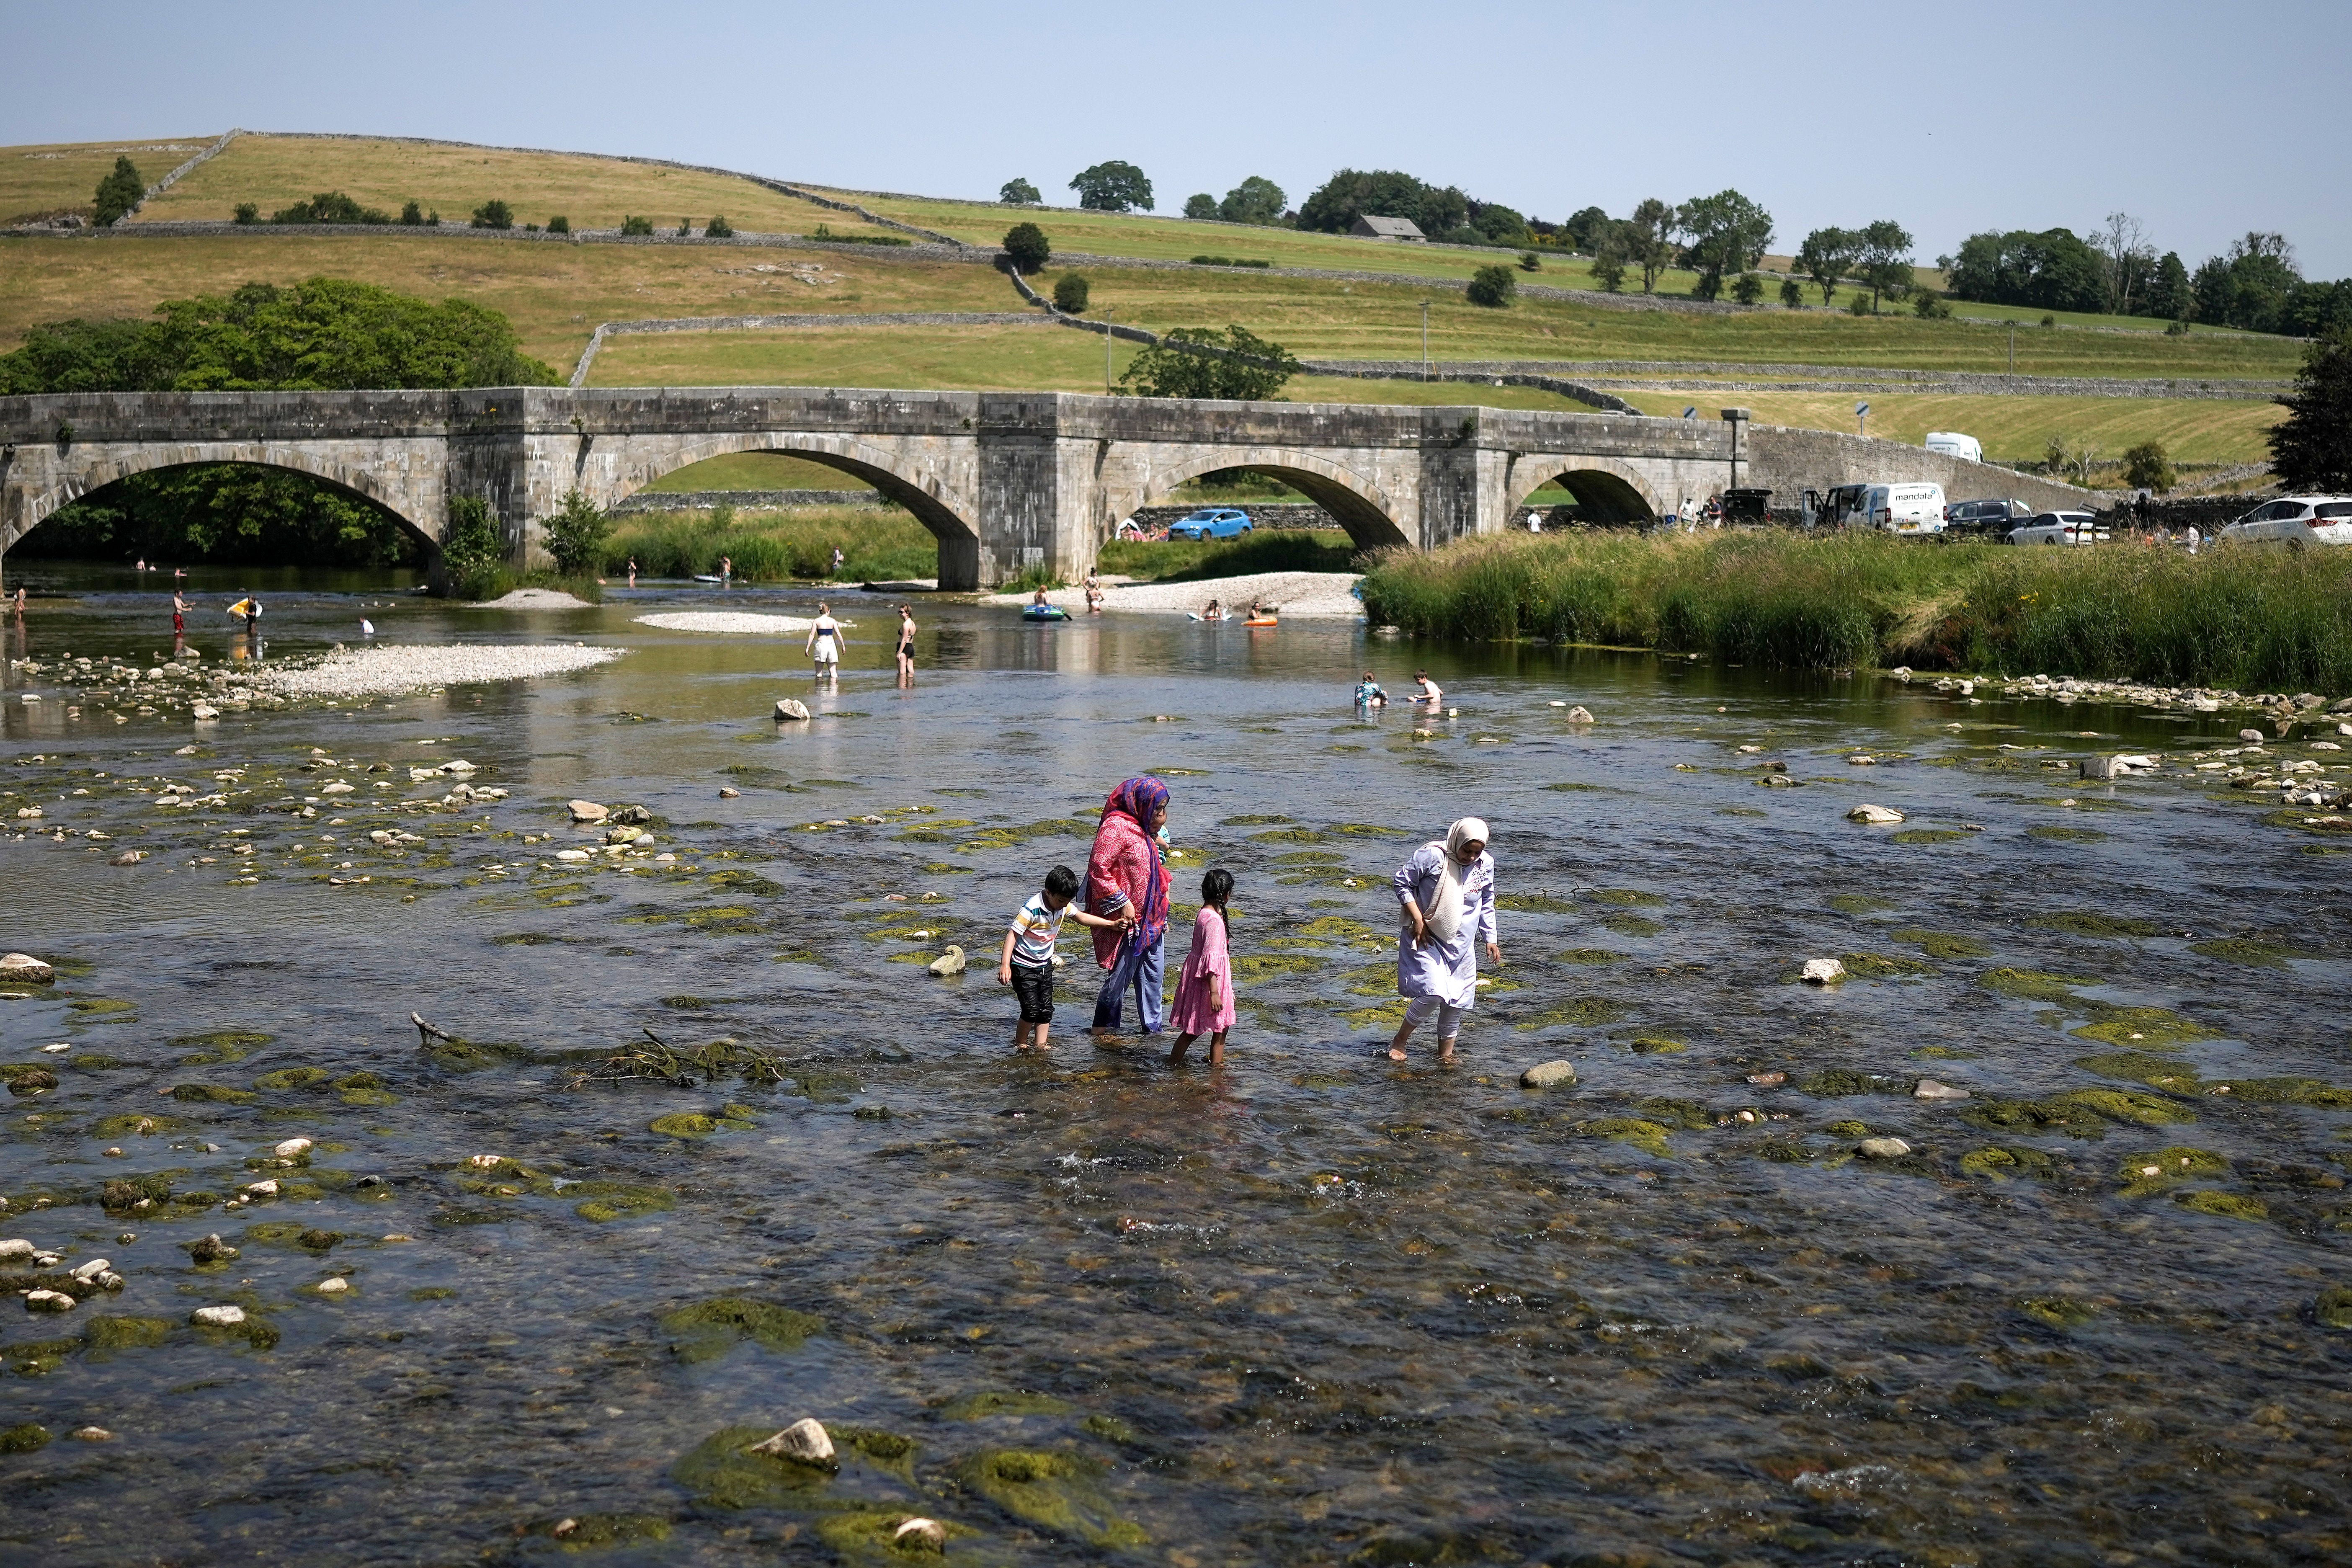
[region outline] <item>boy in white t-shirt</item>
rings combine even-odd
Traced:
[[[1131,908],[1119,918],[1103,918],[1069,907],[1079,889],[1079,876],[1066,865],[1056,865],[1048,872],[1042,891],[1027,899],[1014,915],[1005,935],[998,973],[999,983],[1012,986],[1022,1008],[1013,1040],[1016,1050],[1046,1051],[1052,1014],[1055,943],[1066,913],[1088,927],[1125,928],[1137,922]]]

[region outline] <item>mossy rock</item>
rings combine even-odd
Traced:
[[[52,1442],[52,1434],[38,1423],[26,1422],[0,1429],[0,1454],[24,1454],[37,1451]]]
[[[112,1017],[136,1011],[137,1004],[118,999],[100,997],[86,997],[75,1000],[69,1004],[70,1010],[89,1017]]]
[[[210,1084],[191,1083],[175,1086],[169,1092],[175,1100],[191,1103],[250,1104],[260,1097],[253,1091]]]
[[[1596,922],[1602,928],[1621,936],[1632,938],[1650,938],[1662,934],[1666,928],[1663,922],[1648,917],[1628,913],[1615,913],[1602,917]]]
[[[2084,1108],[2113,1121],[2150,1127],[2194,1122],[2195,1115],[2174,1101],[2152,1095],[2102,1089],[2071,1090],[2051,1097],[2050,1104]]]
[[[2273,968],[2284,968],[2288,959],[2314,956],[2304,950],[2274,942],[2251,939],[2221,939],[2191,943],[2190,952],[2248,966]]]
[[[341,1104],[355,1108],[378,1108],[390,1106],[399,1102],[399,1097],[383,1089],[347,1089],[337,1095]]]
[[[1100,1467],[1082,1456],[1065,1452],[1019,1449],[985,1449],[968,1457],[954,1467],[953,1478],[967,1489],[1022,1521],[1102,1550],[1138,1547],[1149,1542],[1147,1532],[1119,1515],[1096,1481]]]
[[[1495,901],[1498,909],[1517,912],[1572,913],[1578,906],[1571,901],[1542,894],[1515,893],[1498,896]]]
[[[2143,1154],[2126,1156],[2118,1164],[2117,1173],[2122,1196],[2137,1197],[2167,1191],[2189,1181],[2221,1175],[2229,1170],[2229,1160],[2216,1152],[2189,1146],[2174,1145]]]
[[[677,1195],[667,1188],[600,1181],[586,1181],[567,1185],[565,1196],[581,1195],[585,1199],[573,1206],[575,1215],[600,1224],[635,1218],[674,1208]]]
[[[1688,1050],[1686,1043],[1668,1037],[1654,1035],[1641,1035],[1633,1037],[1624,1042],[1630,1050],[1638,1055],[1665,1054],[1681,1054]]]
[[[839,1103],[846,1101],[863,1089],[863,1081],[857,1074],[845,1071],[820,1071],[804,1075],[793,1080],[793,1089],[803,1097],[818,1103]]]
[[[1346,864],[1347,857],[1339,852],[1307,850],[1289,852],[1275,857],[1274,863],[1278,866],[1339,866]]]
[[[2176,1058],[2141,1051],[2120,1051],[2076,1058],[2074,1066],[2103,1077],[2143,1083],[2169,1093],[2186,1096],[2200,1093],[2204,1086],[2196,1069]]]
[[[1852,1119],[1843,1119],[1828,1123],[1823,1131],[1831,1136],[1844,1139],[1858,1139],[1868,1135],[1871,1130],[1865,1122]]]
[[[940,1408],[941,1416],[950,1420],[971,1420],[1004,1416],[1018,1417],[1070,1413],[1075,1408],[1066,1402],[1049,1395],[1027,1392],[980,1391],[957,1397]]]
[[[1972,1151],[1961,1157],[1958,1166],[1963,1175],[2002,1180],[2018,1176],[2046,1178],[2059,1173],[2058,1163],[2051,1156],[2038,1150],[2019,1146],[1991,1146]]]
[[[0,1065],[0,1080],[5,1082],[10,1093],[22,1097],[33,1096],[57,1089],[59,1081],[54,1072],[37,1064],[22,1063]]]
[[[1991,1100],[1972,1106],[1961,1118],[1969,1124],[1994,1132],[2056,1133],[2095,1140],[2105,1137],[2110,1122],[2092,1108],[2079,1104],[2015,1100]]]
[[[681,1138],[699,1138],[710,1136],[720,1129],[719,1119],[700,1112],[676,1112],[656,1117],[649,1122],[649,1130],[662,1135]]]
[[[384,1081],[373,1072],[362,1071],[336,1079],[333,1086],[340,1090],[382,1089],[385,1087]]]
[[[1643,1119],[1654,1121],[1675,1130],[1693,1131],[1712,1129],[1716,1124],[1716,1112],[1694,1100],[1665,1097],[1649,1097],[1639,1100],[1634,1108]]]
[[[1832,896],[1827,901],[1830,907],[1842,912],[1852,914],[1864,914],[1887,910],[1897,907],[1894,902],[1873,896],[1849,893]]]
[[[1533,1014],[1519,1021],[1517,1026],[1523,1030],[1561,1026],[1578,1027],[1594,1027],[1616,1022],[1632,1010],[1631,1005],[1612,998],[1591,995],[1570,997]]]
[[[2037,825],[2027,829],[2028,837],[2047,840],[2073,842],[2085,842],[2105,839],[2109,835],[2100,830],[2084,827],[2052,825]]]
[[[1961,831],[1948,829],[1922,828],[1906,828],[1890,836],[1893,842],[1906,845],[1927,845],[1956,841],[1967,836]]]
[[[1992,950],[1989,945],[1976,939],[1957,934],[1937,932],[1919,928],[1907,928],[1891,932],[1892,939],[1917,945],[1927,958],[1948,960],[1972,959],[1989,956]]]
[[[832,1482],[833,1472],[823,1468],[748,1450],[773,1436],[785,1423],[766,1426],[731,1426],[719,1430],[674,1463],[670,1478],[704,1503],[729,1509],[803,1505]]]
[[[1081,1424],[1082,1429],[1107,1441],[1122,1445],[1132,1445],[1138,1441],[1139,1435],[1131,1425],[1117,1416],[1098,1414],[1087,1416]]]
[[[907,1481],[913,1480],[913,1460],[921,1445],[914,1438],[882,1429],[852,1426],[828,1426],[828,1435],[835,1445],[836,1453],[853,1453]]]
[[[102,1315],[90,1317],[83,1326],[84,1342],[92,1352],[109,1352],[160,1347],[167,1341],[173,1325],[166,1320],[123,1315]]]
[[[2210,1190],[2175,1194],[2174,1201],[2181,1206],[2201,1214],[2250,1221],[2265,1221],[2270,1217],[2267,1206],[2258,1199],[2245,1194]]]
[[[1664,895],[1642,889],[1606,889],[1591,890],[1587,896],[1595,901],[1612,906],[1630,908],[1633,907],[1664,905],[1668,901]]]
[[[68,1338],[42,1341],[20,1342],[0,1347],[0,1357],[8,1361],[8,1370],[17,1375],[29,1377],[45,1375],[63,1366],[71,1356],[84,1349],[84,1342],[79,1339]]]
[[[1300,826],[1276,830],[1249,836],[1251,842],[1272,843],[1318,844],[1328,841],[1325,834]]]
[[[950,1542],[977,1534],[972,1529],[928,1514],[919,1515],[904,1510],[884,1511],[861,1510],[821,1514],[815,1525],[818,1541],[853,1568],[872,1564],[903,1563],[919,1557],[935,1557],[938,1553],[897,1546],[894,1534],[906,1521],[919,1517],[931,1518]]]
[[[468,1072],[512,1063],[528,1062],[533,1054],[528,1047],[507,1043],[436,1039],[423,1053],[436,1064],[455,1071]]]
[[[1233,971],[1238,980],[1259,980],[1276,974],[1309,973],[1325,967],[1325,959],[1304,953],[1277,953],[1251,954],[1232,961]]]
[[[2104,938],[2150,937],[2159,934],[2161,928],[2153,921],[2110,915],[2095,911],[2062,911],[2031,918],[2025,923],[2031,927],[2074,935]]]
[[[239,1061],[255,1050],[272,1043],[277,1037],[262,1032],[245,1030],[221,1030],[177,1037],[169,1039],[170,1046],[190,1048],[191,1054],[181,1058],[180,1066],[212,1065]]]
[[[1764,1140],[1753,1146],[1752,1152],[1768,1161],[1785,1163],[1809,1163],[1812,1155],[1801,1140],[1791,1137],[1776,1137]]]
[[[183,1131],[190,1124],[182,1119],[160,1114],[140,1114],[132,1113],[102,1118],[92,1125],[89,1131],[92,1137],[109,1139],[141,1136],[172,1136]]]
[[[1630,955],[1610,950],[1589,948],[1570,949],[1552,955],[1552,962],[1577,965],[1598,966],[1613,964],[1626,961]]]
[[[110,1213],[130,1210],[142,1201],[148,1201],[159,1205],[170,1203],[173,1198],[172,1188],[176,1181],[191,1173],[184,1167],[161,1172],[112,1177],[102,1184],[100,1195],[100,1206]]]
[[[321,1229],[299,1221],[265,1221],[247,1226],[237,1239],[239,1247],[254,1245],[296,1247],[317,1252],[327,1252],[347,1237],[342,1233]]]
[[[1231,827],[1286,825],[1293,824],[1297,820],[1283,815],[1244,815],[1220,820],[1219,826]]]
[[[1604,1118],[1579,1124],[1575,1130],[1584,1136],[1604,1138],[1629,1144],[1659,1158],[1672,1158],[1672,1152],[1666,1142],[1670,1129],[1655,1121],[1634,1118]]]
[[[254,1080],[254,1087],[258,1090],[276,1091],[303,1089],[326,1081],[332,1076],[327,1070],[312,1067],[297,1067],[276,1070],[260,1076]]]
[[[1795,1085],[1801,1092],[1819,1098],[1833,1098],[1872,1094],[1879,1091],[1882,1080],[1875,1075],[1843,1068],[1830,1068],[1809,1075]]]
[[[718,1358],[746,1338],[766,1350],[782,1353],[799,1350],[809,1337],[824,1333],[824,1321],[814,1315],[745,1297],[726,1295],[677,1309],[660,1319],[662,1330],[672,1335],[671,1353],[691,1364]]]
[[[1932,974],[1937,973],[1924,962],[1906,957],[1864,952],[1843,953],[1842,961],[1849,973],[1862,978],[1885,978]]]
[[[2120,1046],[2156,1047],[2227,1037],[2225,1032],[2161,1008],[2089,1003],[2079,1004],[2095,1014],[2096,1021],[2073,1029],[2076,1037]]]
[[[667,1542],[675,1523],[668,1516],[655,1514],[614,1513],[586,1513],[568,1516],[571,1527],[557,1538],[565,1552],[594,1550],[612,1546]],[[543,1520],[529,1527],[526,1533],[532,1536],[553,1536],[564,1520]]]
[[[2003,967],[1978,976],[1978,985],[2011,999],[2059,1003],[2073,1002],[2075,989],[2100,984],[2096,978]]]
[[[2049,1327],[2072,1330],[2092,1321],[2097,1314],[2091,1305],[2062,1293],[2021,1298],[2016,1304],[2020,1311]]]
[[[451,1287],[419,1287],[408,1292],[408,1299],[415,1303],[454,1299],[457,1293]]]
[[[1386,941],[1387,934],[1364,922],[1345,917],[1326,915],[1306,922],[1297,928],[1298,934],[1308,937],[1358,941]]]
[[[2322,1325],[2333,1329],[2352,1331],[2352,1289],[2333,1287],[2320,1292],[2314,1301],[2313,1310],[2315,1320]]]
[[[2294,1076],[2260,1079],[2224,1080],[2231,1097],[2245,1103],[2279,1105],[2287,1104],[2334,1110],[2352,1110],[2352,1089],[2334,1086],[2318,1079]]]
[[[1963,1048],[1941,1046],[1929,1046],[1916,1048],[1910,1053],[1915,1058],[1932,1059],[1968,1060],[1979,1059],[1982,1053]]]

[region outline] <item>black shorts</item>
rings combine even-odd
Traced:
[[[1021,1007],[1021,1021],[1025,1024],[1049,1024],[1054,1013],[1054,972],[1050,965],[1030,965],[1016,962],[1010,965],[1013,989]]]

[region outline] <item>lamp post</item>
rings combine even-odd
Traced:
[[[1431,369],[1428,321],[1429,313],[1429,301],[1425,300],[1420,301],[1423,378],[1425,382],[1431,379]]]
[[[1105,363],[1105,394],[1107,397],[1112,395],[1112,346],[1115,335],[1112,331],[1113,312],[1105,310],[1103,316],[1105,326],[1106,356]]]

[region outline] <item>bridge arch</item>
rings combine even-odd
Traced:
[[[372,471],[299,447],[271,444],[219,443],[142,446],[112,451],[83,462],[49,487],[26,494],[20,521],[9,537],[0,540],[0,550],[12,546],[61,508],[137,475],[182,468],[216,466],[266,468],[298,473],[383,510],[432,552],[437,552],[445,519],[439,516],[418,517],[412,498],[390,496]]]
[[[1108,493],[1108,517],[1100,520],[1097,546],[1133,511],[1164,500],[1178,486],[1202,474],[1230,468],[1246,468],[1274,475],[1319,505],[1340,524],[1359,550],[1377,550],[1411,545],[1413,541],[1395,520],[1396,506],[1381,485],[1344,466],[1312,452],[1286,447],[1237,447],[1200,453],[1167,464],[1150,464],[1146,479],[1127,490]]]
[[[1662,514],[1664,509],[1654,488],[1637,468],[1622,460],[1598,456],[1549,454],[1520,454],[1514,458],[1507,479],[1504,516],[1507,521],[1533,491],[1556,479],[1575,497],[1580,513],[1586,521],[1607,523],[1647,521]]]
[[[924,467],[908,468],[896,453],[856,437],[811,433],[749,431],[713,435],[688,442],[624,470],[606,502],[613,505],[669,473],[709,458],[746,452],[772,452],[812,460],[860,479],[914,514],[943,544],[976,550],[981,532],[971,502],[954,495],[946,479]]]

